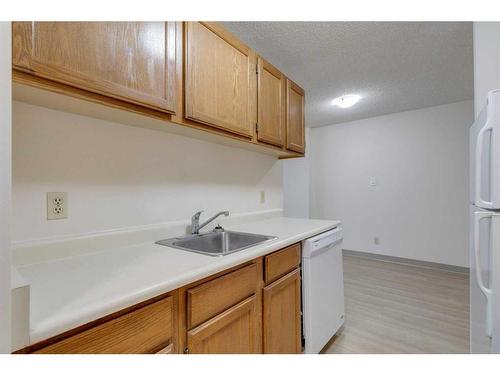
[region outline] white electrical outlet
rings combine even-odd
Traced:
[[[266,191],[260,191],[260,203],[263,204],[264,204],[266,199],[265,192]]]
[[[68,192],[47,192],[47,220],[68,219]]]

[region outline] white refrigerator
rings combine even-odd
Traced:
[[[470,129],[470,273],[470,347],[471,353],[500,353],[500,89],[489,92],[487,103]]]

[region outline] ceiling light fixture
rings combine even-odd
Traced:
[[[361,96],[357,95],[344,95],[333,99],[332,104],[341,108],[348,108],[356,104],[361,98]]]

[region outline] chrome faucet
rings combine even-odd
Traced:
[[[204,227],[211,222],[221,215],[228,216],[229,216],[229,211],[222,211],[218,213],[209,219],[207,220],[202,224],[199,223],[200,216],[203,212],[204,211],[199,211],[192,216],[191,223],[192,221],[191,230],[191,234],[195,235],[199,234],[199,230]]]

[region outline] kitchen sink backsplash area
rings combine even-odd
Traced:
[[[110,249],[124,248],[133,244],[152,244],[163,239],[179,237],[190,233],[191,227],[190,220],[186,219],[157,224],[133,227],[75,236],[62,237],[55,239],[35,240],[19,242],[13,246],[12,261],[13,266],[18,267],[41,262],[98,252],[104,252]],[[257,221],[283,217],[283,209],[272,209],[270,210],[239,214],[232,214],[227,217],[222,217],[217,221],[212,222],[204,228],[202,232],[211,232],[218,223],[225,227],[253,223]]]
[[[16,248],[30,247],[32,243],[46,243],[129,228],[133,228],[187,220],[197,210],[204,210],[207,217],[222,209],[230,211],[233,218],[240,214],[283,209],[282,161],[272,156],[167,133],[138,128],[18,102],[13,102],[13,240]],[[47,220],[47,192],[68,192],[68,219]]]

